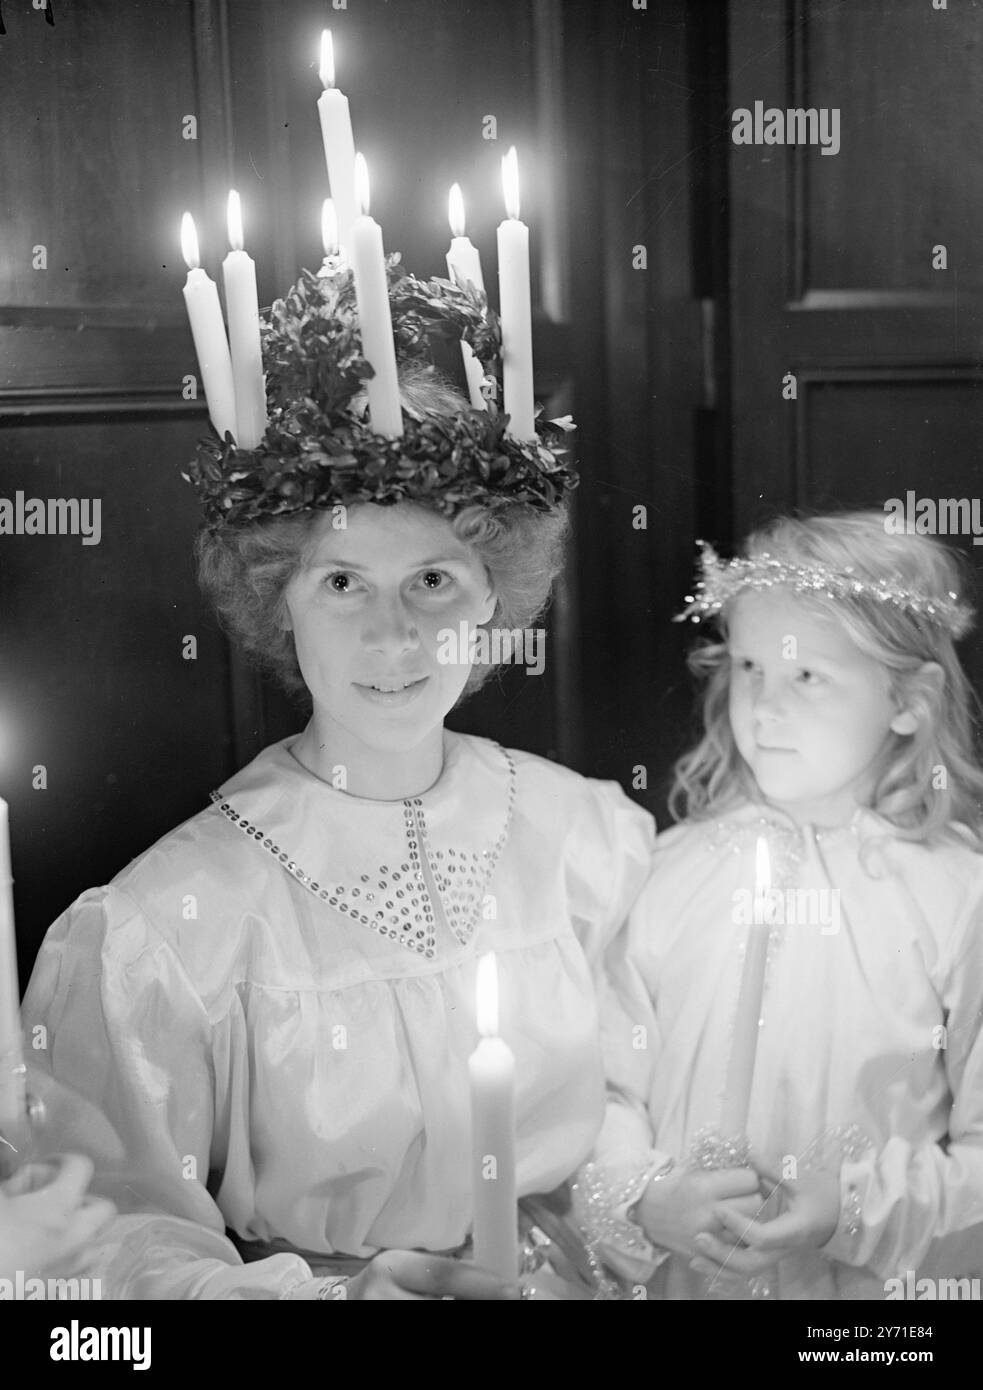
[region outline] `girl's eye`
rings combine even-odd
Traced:
[[[739,671],[746,674],[751,673],[754,669],[754,662],[748,658],[743,658],[735,657],[731,659],[733,665]]]
[[[822,682],[822,676],[817,672],[806,669],[803,669],[799,674],[799,679],[803,684],[815,686]]]

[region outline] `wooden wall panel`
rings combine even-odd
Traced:
[[[98,498],[101,503],[101,540],[89,546],[73,535],[3,535],[0,569],[0,782],[10,807],[16,910],[24,976],[47,925],[86,887],[103,882],[173,825],[207,804],[207,792],[228,774],[231,755],[228,649],[198,594],[189,545],[197,523],[197,504],[178,472],[191,453],[199,424],[150,410],[105,409],[98,417],[66,409],[53,416],[3,417],[3,497]],[[182,659],[183,638],[197,638],[197,660]],[[33,769],[40,763],[47,769],[47,789],[34,789]]]
[[[979,101],[983,51],[980,9],[956,4],[943,13],[905,0],[880,0],[876,5],[862,2],[847,6],[809,5],[809,21],[795,30],[796,72],[791,86],[793,107],[840,108],[841,146],[837,154],[817,157],[815,150],[795,154],[804,179],[806,225],[796,228],[804,240],[805,290],[939,291],[950,287],[932,266],[931,247],[945,242],[959,286],[983,288],[983,270],[976,250],[979,239],[979,189],[983,184],[983,142],[980,138]]]

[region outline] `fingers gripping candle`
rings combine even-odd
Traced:
[[[188,212],[182,217],[181,236],[182,253],[189,270],[183,291],[208,409],[212,423],[221,439],[229,432],[237,439],[234,384],[230,353],[216,285],[199,265],[198,241],[193,220]]]
[[[771,887],[770,861],[767,841],[759,836],[756,845],[756,879],[752,920],[748,930],[743,969],[735,1019],[720,1129],[725,1138],[744,1138],[747,1133],[748,1114],[757,1046],[770,927],[768,904]]]
[[[528,228],[519,219],[518,169],[516,152],[513,146],[503,160],[503,180],[507,217],[499,226],[497,235],[499,266],[504,408],[510,417],[507,433],[522,441],[535,440],[532,342]]]
[[[450,190],[449,201],[449,220],[452,232],[452,241],[446,258],[450,280],[463,284],[470,283],[479,290],[484,291],[479,252],[465,233],[463,198],[459,185],[455,183]],[[462,341],[461,347],[471,406],[475,409],[483,410],[487,408],[481,389],[484,374],[481,365],[468,343]]]
[[[478,961],[476,987],[478,1027],[481,1039],[468,1061],[472,1110],[472,1159],[474,1214],[473,1240],[475,1264],[512,1283],[518,1278],[518,1255],[514,1115],[514,1055],[498,1035],[498,987],[495,955],[489,952]]]
[[[263,373],[255,263],[244,250],[240,202],[238,192],[231,190],[228,202],[228,230],[231,249],[222,264],[229,326],[229,337],[236,403],[237,441],[240,448],[253,449],[261,442],[267,426],[265,382]]]
[[[350,253],[350,232],[359,210],[356,197],[354,169],[355,152],[348,98],[334,87],[335,75],[332,37],[329,30],[322,32],[320,62],[320,77],[324,90],[317,103],[332,200],[337,212],[339,241],[344,252]]]
[[[369,202],[368,172],[362,154],[356,156],[356,183],[362,215],[355,220],[351,230],[350,259],[353,273],[364,357],[374,369],[375,375],[366,382],[370,423],[376,433],[398,438],[404,433],[381,228],[368,214]]]

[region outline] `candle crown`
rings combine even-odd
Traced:
[[[544,511],[559,505],[577,482],[565,442],[572,421],[537,419],[535,439],[517,440],[506,433],[508,418],[490,398],[487,410],[474,410],[459,396],[460,408],[404,405],[402,437],[392,438],[374,434],[364,415],[365,383],[373,368],[364,360],[352,271],[342,264],[334,274],[320,277],[308,271],[260,320],[269,423],[256,449],[240,449],[214,434],[199,442],[196,456],[183,475],[198,491],[209,531],[346,503],[415,500],[451,517],[470,504],[496,508],[525,505]],[[403,377],[433,373],[432,355],[438,345],[467,341],[501,398],[502,346],[499,322],[481,290],[440,279],[420,280],[404,271],[398,255],[389,255],[386,268],[397,361]]]

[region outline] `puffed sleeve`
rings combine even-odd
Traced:
[[[938,1039],[953,1100],[946,1141],[915,1145],[895,1135],[879,1150],[872,1146],[841,1164],[841,1219],[837,1232],[823,1250],[828,1257],[856,1267],[866,1267],[882,1278],[902,1278],[938,1253],[932,1245],[971,1233],[975,1271],[983,1270],[983,893],[977,894],[960,930],[955,931],[938,973],[945,1032]]]
[[[565,852],[568,895],[574,926],[586,955],[595,971],[599,970],[605,949],[624,924],[648,875],[655,839],[654,817],[630,799],[616,782],[582,779],[583,794]]]
[[[107,1152],[106,1133],[81,1132],[77,1118],[60,1134],[47,1134],[46,1147],[75,1148],[90,1153],[97,1163],[98,1190],[116,1202],[119,1213],[93,1247],[92,1273],[102,1276],[104,1297],[123,1299],[274,1299],[284,1297],[313,1277],[307,1263],[287,1253],[246,1265],[224,1233],[226,1223],[206,1184],[213,1164],[216,1061],[229,1051],[228,1018],[211,1018],[173,949],[157,934],[135,902],[113,886],[88,891],[48,930],[23,1003],[26,1036],[35,1040],[32,1059],[102,1112],[119,1141],[117,1152]],[[57,1107],[48,1124],[58,1127]]]

